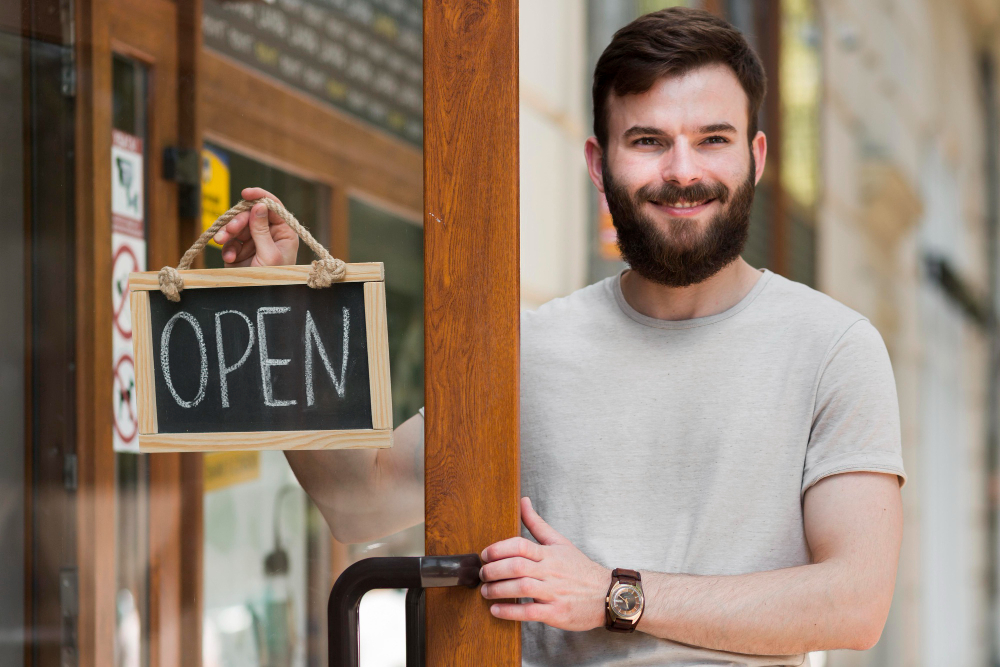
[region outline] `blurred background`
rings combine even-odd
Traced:
[[[278,452],[150,456],[136,453],[134,396],[125,280],[126,272],[175,263],[181,251],[251,184],[274,191],[335,255],[354,261],[385,261],[395,421],[399,424],[423,404],[421,0],[13,0],[0,4],[0,195],[5,204],[0,262],[0,535],[0,665],[325,665],[325,602],[333,580],[349,563],[366,556],[423,554],[423,526],[366,545],[337,544]],[[757,191],[746,260],[828,293],[868,317],[881,332],[892,358],[899,395],[908,483],[903,490],[906,527],[894,602],[882,640],[872,651],[814,655],[812,664],[833,667],[972,667],[1000,665],[1000,498],[1000,348],[996,315],[1000,301],[1000,171],[996,61],[1000,53],[1000,0],[521,0],[520,12],[521,300],[529,309],[621,270],[610,217],[587,177],[582,148],[591,126],[589,87],[593,65],[615,30],[645,12],[683,3],[716,12],[739,27],[761,55],[771,82],[759,123],[770,143],[767,168]],[[362,605],[363,663],[368,667],[404,666],[401,591],[370,593]],[[219,249],[209,247],[203,264],[221,266]]]

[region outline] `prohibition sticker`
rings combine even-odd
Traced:
[[[146,270],[146,252],[144,210],[144,179],[142,139],[113,129],[111,157],[112,183],[112,265],[111,288],[112,320],[111,324],[113,389],[111,406],[113,417],[113,446],[116,451],[138,452],[138,422],[133,355],[130,297],[128,278],[130,273]]]

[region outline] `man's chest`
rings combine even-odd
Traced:
[[[709,356],[687,349],[685,358],[660,350],[659,355],[647,350],[640,363],[631,358],[604,358],[601,363],[582,364],[558,356],[539,366],[522,368],[521,431],[522,487],[553,527],[570,534],[597,557],[630,551],[648,567],[713,570],[734,567],[731,548],[757,538],[799,540],[801,527],[799,492],[812,419],[814,379],[779,356],[748,364],[730,350],[715,350]],[[636,535],[646,536],[627,548]],[[767,525],[753,525],[761,516]]]

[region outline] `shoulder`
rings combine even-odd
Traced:
[[[793,281],[776,274],[771,274],[769,283],[761,296],[768,309],[776,316],[786,318],[788,322],[805,323],[826,327],[843,332],[856,323],[867,319],[861,314],[826,294],[801,283]]]
[[[829,350],[844,339],[861,339],[868,341],[875,339],[882,345],[881,337],[865,316],[824,293],[776,274],[770,274],[770,281],[760,295],[760,313],[769,321],[767,326],[783,329],[785,334],[803,342],[809,339]]]
[[[622,318],[613,296],[613,278],[609,278],[580,289],[564,297],[554,299],[533,310],[524,310],[521,314],[521,355],[530,359],[532,355],[549,356],[561,356],[565,354],[572,354],[571,350],[578,350],[580,346],[597,345],[606,338],[606,332],[614,328],[614,323]]]
[[[553,327],[573,327],[588,321],[596,321],[607,317],[613,305],[612,281],[617,278],[611,277],[579,289],[564,297],[554,299],[544,304],[535,310],[524,310],[521,314],[522,331],[547,330]]]
[[[844,377],[849,382],[870,381],[875,374],[892,381],[892,372],[888,352],[880,333],[865,316],[824,293],[774,274],[766,292],[760,295],[767,300],[765,310],[778,330],[774,333],[781,344],[812,351],[810,355],[819,364],[818,371],[825,385]]]

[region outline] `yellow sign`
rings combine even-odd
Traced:
[[[234,485],[258,479],[260,474],[260,451],[236,451],[234,452],[223,452],[205,453],[204,458],[204,491],[208,492]]]
[[[202,151],[202,186],[201,190],[202,216],[202,231],[206,230],[212,226],[217,219],[231,207],[230,192],[230,172],[227,156],[221,151],[206,147]],[[222,247],[213,240],[209,244],[215,247]]]

